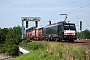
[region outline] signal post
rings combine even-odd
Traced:
[[[80,32],[81,30],[80,38],[82,41],[82,21],[80,21]]]

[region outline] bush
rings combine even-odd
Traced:
[[[2,44],[0,44],[0,53],[4,53],[5,51]]]
[[[35,50],[39,49],[43,47],[42,44],[38,43],[32,42],[30,43],[28,43],[27,46],[29,50]]]
[[[2,48],[3,48],[2,51],[7,54],[9,55],[16,56],[18,55],[19,48],[18,45],[10,43],[5,43]]]
[[[28,45],[26,44],[30,42],[28,39],[24,40],[26,39],[22,40],[22,42],[18,44],[21,46],[25,47],[25,45]]]
[[[43,45],[39,43],[33,42],[28,41],[30,40],[24,40],[19,44],[22,48],[23,47],[28,50],[34,50],[32,51],[39,49],[39,48],[43,48]]]
[[[14,55],[12,56],[17,55],[18,55],[18,53],[19,49],[17,45],[13,44],[15,45],[9,45],[5,48],[7,48],[5,52],[10,55]]]
[[[0,29],[0,53],[5,53],[11,55],[18,55],[18,48],[19,50],[18,45],[22,40],[21,37],[22,36],[21,32],[22,34],[21,27],[20,26],[16,26],[18,27],[8,28]]]

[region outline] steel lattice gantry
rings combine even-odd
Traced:
[[[21,17],[22,23],[22,40],[25,36],[24,29],[25,31],[24,26],[24,22],[25,20],[27,24],[26,23],[27,27],[28,29],[28,24],[27,26],[28,22],[30,21],[34,21],[37,28],[38,26],[38,21],[42,20],[41,19],[40,17]]]

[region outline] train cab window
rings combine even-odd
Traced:
[[[75,25],[70,25],[70,29],[73,29],[71,30],[75,29]]]
[[[64,25],[64,30],[68,30],[69,29],[69,25]]]
[[[64,30],[70,30],[68,29],[72,30],[75,30],[75,24],[66,24],[68,25],[64,25]]]

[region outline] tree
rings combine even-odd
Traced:
[[[83,38],[85,39],[87,39],[85,38],[90,39],[90,31],[86,29],[86,30],[83,31]]]
[[[2,46],[5,46],[3,47],[6,54],[15,56],[16,55],[20,54],[18,53],[19,49],[18,45],[10,43],[6,43]]]
[[[76,37],[79,38],[80,34],[79,32],[76,32]]]
[[[19,48],[18,47],[19,43],[23,40],[21,39],[22,33],[22,31],[20,30],[22,30],[20,26],[16,26],[12,28],[7,28],[1,29],[0,27],[0,44],[1,42],[0,47],[0,53],[6,53],[10,55],[17,55],[18,53]]]
[[[20,26],[16,27],[10,28],[6,36],[6,42],[8,43],[12,43],[18,45],[21,40],[22,33],[21,35],[22,32]]]
[[[0,42],[1,44],[5,42],[6,40],[6,35],[8,32],[8,28],[1,29],[0,27]]]

